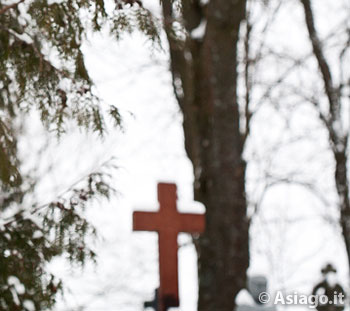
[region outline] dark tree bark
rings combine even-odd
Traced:
[[[199,257],[199,294],[198,311],[233,311],[236,294],[246,285],[246,272],[249,262],[249,224],[246,214],[247,206],[245,188],[245,180],[246,164],[242,156],[244,147],[245,135],[240,133],[240,121],[237,97],[237,45],[241,23],[245,17],[246,0],[211,0],[206,7],[201,5],[199,0],[182,1],[181,21],[186,31],[186,40],[179,41],[174,32],[175,14],[170,0],[163,0],[164,25],[170,47],[171,65],[175,93],[183,115],[183,125],[185,137],[185,149],[193,165],[195,178],[194,188],[195,200],[202,202],[206,208],[206,231],[199,239],[197,245]],[[202,23],[206,23],[205,33],[203,37],[190,35]]]
[[[324,91],[328,104],[328,111],[326,114],[319,109],[319,115],[328,132],[330,145],[335,161],[334,180],[339,200],[340,224],[347,254],[350,267],[350,212],[349,189],[349,177],[347,169],[347,164],[349,161],[347,150],[349,133],[342,128],[341,107],[342,103],[341,92],[342,84],[336,85],[333,78],[330,64],[326,57],[322,43],[319,37],[315,23],[312,5],[310,0],[300,0],[303,6],[306,24],[310,42],[312,46],[314,56],[317,61],[320,73],[324,86]]]

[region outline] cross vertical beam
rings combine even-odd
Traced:
[[[178,264],[178,258],[177,249],[178,251],[177,237],[179,232],[198,233],[203,232],[205,227],[205,219],[204,215],[198,214],[183,214],[178,212],[176,206],[177,194],[176,185],[168,183],[158,183],[158,190],[159,212],[134,212],[133,217],[133,231],[155,231],[158,233],[160,286],[159,287],[159,311],[165,311],[171,307],[179,307]]]

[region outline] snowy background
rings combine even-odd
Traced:
[[[104,102],[117,105],[123,117],[123,131],[112,129],[102,142],[93,135],[83,134],[73,128],[71,133],[57,142],[44,134],[33,115],[27,134],[31,139],[29,144],[21,147],[34,153],[31,165],[36,166],[42,178],[37,196],[42,200],[50,200],[81,177],[112,157],[118,169],[113,171],[114,186],[120,193],[109,202],[102,201],[90,207],[88,217],[98,229],[99,239],[93,243],[98,255],[97,265],[88,264],[83,270],[69,266],[64,259],[56,259],[48,268],[64,280],[66,286],[65,295],[57,304],[57,311],[81,310],[96,311],[142,311],[144,300],[150,300],[158,283],[157,235],[153,233],[132,233],[132,210],[157,210],[156,187],[158,181],[177,182],[179,199],[178,208],[181,212],[204,212],[203,206],[193,201],[192,184],[193,180],[191,163],[187,158],[183,147],[182,118],[173,95],[166,43],[163,50],[153,46],[140,34],[127,35],[119,42],[102,34],[91,37],[90,43],[84,47],[88,69]],[[333,223],[337,218],[332,178],[333,162],[327,148],[327,138],[310,106],[302,104],[295,106],[295,98],[280,94],[281,109],[276,110],[274,103],[264,102],[253,120],[251,136],[245,155],[248,161],[247,188],[252,210],[255,202],[260,202],[251,230],[251,263],[248,275],[263,274],[268,278],[270,291],[282,290],[309,293],[321,276],[320,269],[328,260],[336,266],[340,282],[346,287],[348,271],[347,261],[339,230]],[[268,40],[279,47],[281,53],[286,51],[300,55],[308,51],[301,12],[292,2],[282,10],[277,17]],[[180,283],[181,311],[192,311],[196,310],[197,290],[196,254],[188,236],[182,233],[179,237]],[[279,73],[272,60],[267,60],[259,73],[262,78],[272,78]],[[321,29],[327,29],[339,10],[330,11],[324,4],[319,16],[327,16],[327,27],[320,24]],[[266,180],[274,180],[270,176],[293,179],[295,183],[278,183],[266,188]],[[312,84],[303,70],[291,77],[293,81],[304,78]],[[154,12],[158,11],[158,1],[147,1]],[[303,68],[314,68],[315,64],[311,62]],[[34,156],[41,150],[41,161]],[[310,189],[304,185],[314,184],[316,188]]]

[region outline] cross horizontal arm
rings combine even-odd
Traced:
[[[179,231],[183,232],[194,233],[200,233],[204,232],[205,228],[205,216],[201,214],[179,214],[180,221],[179,222],[180,226]]]
[[[161,218],[158,212],[134,212],[133,215],[133,230],[136,231],[158,231],[161,224]]]

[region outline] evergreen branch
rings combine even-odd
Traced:
[[[17,2],[6,6],[1,9],[0,10],[0,15],[3,14],[9,10],[13,8],[16,8],[19,4],[24,2],[26,0],[21,0]]]
[[[79,190],[84,190],[84,188],[76,188],[76,186],[85,180],[90,180],[94,176],[98,175],[102,175],[101,168],[108,167],[110,163],[113,159],[113,157],[106,161],[101,164],[99,169],[91,172],[88,174],[78,179],[65,190],[57,196],[55,201],[48,202],[43,204],[36,207],[30,211],[26,211],[22,210],[11,216],[3,220],[0,224],[1,226],[8,227],[13,223],[17,221],[26,219],[26,217],[30,217],[44,209],[56,204],[61,199],[67,194],[71,192],[73,193]],[[115,192],[114,188],[109,188],[110,192]],[[83,201],[87,201],[84,198]]]

